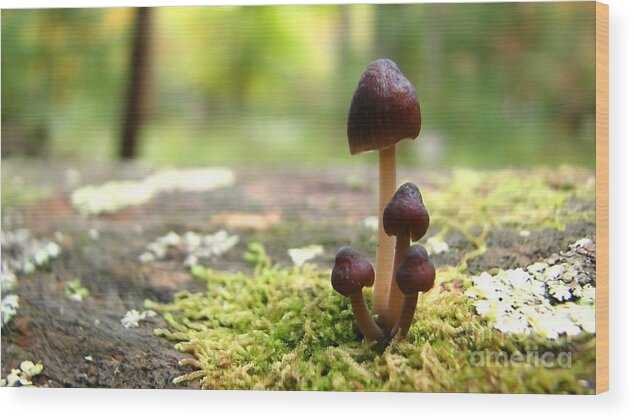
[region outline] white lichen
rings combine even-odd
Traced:
[[[11,272],[17,274],[30,274],[40,267],[44,267],[61,254],[61,248],[56,242],[45,240],[39,240],[31,237],[30,231],[26,229],[18,229],[14,231],[1,231],[2,267],[2,272]]]
[[[17,284],[17,278],[14,272],[10,270],[6,266],[4,262],[2,262],[2,267],[0,273],[0,292],[5,293],[14,290]]]
[[[568,286],[569,285],[558,283],[552,283],[554,284],[549,284],[548,289],[549,293],[556,299],[562,302],[572,299],[572,295]]]
[[[196,264],[200,258],[205,258],[218,257],[224,254],[234,247],[239,241],[239,235],[230,235],[226,230],[221,230],[213,234],[203,235],[188,230],[184,235],[179,235],[174,232],[170,232],[164,236],[158,238],[146,246],[146,250],[139,256],[139,260],[144,263],[158,260],[162,260],[173,254],[170,250],[174,251],[175,254],[183,256],[183,265],[190,267]]]
[[[323,254],[324,253],[324,249],[322,245],[317,245],[313,244],[300,248],[296,248],[288,249],[288,254],[293,262],[294,266],[302,266],[307,262]]]
[[[495,276],[485,272],[472,278],[473,286],[463,293],[475,300],[474,305],[476,312],[490,321],[496,329],[504,333],[525,334],[534,334],[555,340],[562,335],[574,336],[584,332],[595,333],[595,289],[593,276],[580,257],[579,250],[592,251],[594,243],[583,240],[571,245],[568,251],[552,257],[545,261],[540,261],[526,267],[499,271]]]
[[[583,238],[575,242],[571,247],[571,248],[576,249],[583,248],[591,251],[595,249],[594,243],[591,239],[587,238]]]
[[[220,168],[209,168],[207,169],[172,170],[159,171],[141,180],[111,181],[98,186],[88,185],[75,190],[71,196],[72,204],[84,215],[91,215],[113,213],[125,207],[143,204],[151,200],[159,193],[179,191],[190,192],[201,192],[234,185],[235,177],[231,170]]]
[[[19,296],[14,294],[10,294],[5,296],[4,295],[0,303],[0,315],[1,325],[4,326],[8,324],[13,317],[17,314],[17,310],[19,307]]]
[[[434,236],[429,238],[425,243],[425,247],[430,255],[434,255],[443,253],[448,251],[449,247],[447,243],[438,238]]]
[[[6,378],[0,379],[0,386],[18,387],[21,386],[31,387],[33,386],[32,379],[43,371],[43,366],[41,362],[35,364],[28,360],[21,362],[19,369],[12,369]]]
[[[135,309],[128,311],[120,321],[123,327],[127,329],[133,328],[137,328],[139,326],[139,322],[146,320],[146,319],[155,317],[157,315],[154,311],[148,310],[140,312]]]
[[[85,297],[89,296],[89,290],[81,285],[81,279],[77,278],[70,281],[66,282],[64,291],[66,296],[70,299],[77,302],[81,302]]]
[[[378,231],[379,222],[377,217],[375,216],[367,216],[363,221],[363,227],[374,232]]]
[[[100,236],[100,234],[98,230],[93,228],[90,228],[88,232],[89,237],[94,241],[95,241],[99,240]]]

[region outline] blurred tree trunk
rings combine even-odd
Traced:
[[[135,32],[130,61],[129,82],[125,106],[119,155],[120,159],[131,159],[138,156],[138,142],[139,132],[149,99],[150,81],[150,56],[151,8],[147,7],[136,8],[135,27]]]

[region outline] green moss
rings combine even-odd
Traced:
[[[298,390],[549,393],[592,393],[595,373],[595,335],[586,333],[572,338],[553,340],[536,336],[516,336],[495,330],[487,320],[477,315],[472,300],[462,293],[471,283],[467,263],[487,252],[487,234],[501,228],[538,230],[548,228],[564,229],[567,223],[578,221],[594,222],[595,208],[585,204],[594,202],[594,177],[590,173],[562,167],[556,171],[536,170],[520,175],[513,171],[480,172],[461,170],[431,179],[433,186],[423,191],[425,202],[432,214],[432,223],[440,239],[453,229],[459,229],[474,248],[463,253],[457,265],[437,267],[437,284],[431,291],[420,298],[414,322],[406,339],[381,346],[364,343],[355,325],[348,300],[333,291],[330,285],[330,272],[310,265],[290,269],[275,266],[260,243],[251,243],[244,258],[255,267],[252,274],[219,272],[200,266],[192,268],[192,276],[206,284],[205,292],[180,291],[168,305],[147,301],[148,308],[162,314],[169,326],[154,332],[176,342],[176,348],[189,355],[180,362],[186,372],[174,382],[196,381],[204,389],[253,389]],[[317,235],[329,245],[328,239],[338,234],[323,231]],[[354,243],[358,247],[374,248],[373,244]],[[371,307],[371,292],[368,288],[365,297]],[[355,236],[361,241],[363,232]]]
[[[10,208],[26,207],[46,199],[50,197],[52,193],[51,189],[38,185],[29,183],[20,177],[5,177],[3,173],[1,185],[1,208],[4,210]]]
[[[180,291],[171,304],[145,303],[148,308],[163,314],[169,328],[155,330],[156,334],[177,342],[176,348],[191,355],[180,362],[192,371],[176,378],[175,382],[196,381],[205,389],[336,390],[480,392],[535,392],[580,393],[592,392],[583,383],[594,375],[594,337],[589,335],[570,341],[554,341],[532,337],[515,337],[494,331],[475,313],[469,299],[460,292],[441,285],[459,275],[455,269],[440,269],[439,284],[421,299],[414,322],[406,340],[391,343],[386,349],[362,342],[355,328],[348,300],[331,290],[328,272],[309,265],[300,268],[284,269],[273,266],[260,245],[251,244],[246,257],[256,265],[253,275],[233,274],[215,271],[199,266],[192,268],[194,277],[206,283],[206,292]],[[571,351],[570,366],[548,368],[531,362],[530,355]],[[514,353],[525,362],[505,365],[504,361],[479,365],[478,355],[489,351],[495,356],[498,352]]]
[[[489,171],[455,170],[449,175],[439,175],[433,180],[437,187],[423,192],[426,205],[432,211],[432,222],[436,227],[447,225],[465,230],[475,227],[490,226],[524,229],[565,228],[566,223],[579,220],[594,221],[595,209],[580,211],[572,206],[576,200],[587,201],[594,201],[595,191],[595,180],[593,175],[587,171],[565,167],[555,170],[537,169],[520,173],[512,170]]]

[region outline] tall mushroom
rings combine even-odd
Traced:
[[[369,64],[362,76],[352,99],[349,111],[347,131],[350,152],[354,155],[364,151],[379,150],[379,208],[377,213],[379,218],[378,241],[376,255],[376,283],[374,287],[374,307],[381,320],[386,318],[390,283],[390,270],[393,264],[393,252],[395,241],[385,234],[382,227],[381,213],[396,189],[395,144],[405,138],[416,138],[420,132],[421,124],[420,105],[414,88],[401,72],[393,61],[386,59],[379,59]]]
[[[350,297],[352,310],[357,324],[366,340],[370,342],[382,340],[384,336],[383,332],[379,326],[375,323],[370,314],[362,292],[363,287],[372,286],[374,282],[374,270],[371,264],[360,255],[357,251],[350,247],[343,247],[338,250],[336,255],[334,267],[331,276],[331,283],[333,288],[339,293],[346,297]]]
[[[403,261],[400,265],[396,274],[396,280],[399,288],[405,296],[399,317],[391,332],[390,337],[392,337],[401,329],[401,338],[406,335],[412,322],[417,303],[419,292],[428,292],[433,286],[435,278],[435,268],[429,259],[428,254],[425,248],[419,245],[412,245],[408,250]]]
[[[416,241],[423,237],[428,229],[430,220],[428,212],[424,205],[420,191],[415,184],[408,182],[401,185],[385,208],[383,215],[383,225],[387,235],[396,237],[396,242],[392,275],[388,303],[388,310],[386,316],[386,330],[391,329],[399,315],[404,296],[400,289],[396,285],[396,274],[406,253],[410,247],[410,241]]]

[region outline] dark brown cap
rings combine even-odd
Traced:
[[[372,265],[360,255],[357,251],[350,247],[341,247],[336,254],[335,263],[331,277],[331,283],[333,288],[341,294],[347,297],[356,292],[360,292],[363,287],[373,286],[375,274]]]
[[[428,229],[430,220],[429,215],[424,205],[421,194],[417,186],[411,182],[407,182],[399,187],[391,200],[386,207],[383,214],[383,224],[385,232],[391,236],[409,236],[413,242],[424,236]]]
[[[435,278],[435,269],[429,258],[426,249],[419,245],[412,245],[407,252],[403,261],[398,268],[396,275],[396,280],[399,287],[404,295],[429,291],[433,286]]]
[[[395,63],[388,59],[379,59],[369,64],[362,76],[353,97],[349,111],[347,131],[350,151],[352,155],[369,150],[380,150],[390,147],[402,139],[407,138],[415,139],[421,130],[421,118],[419,102],[414,88],[410,82],[401,72]]]

